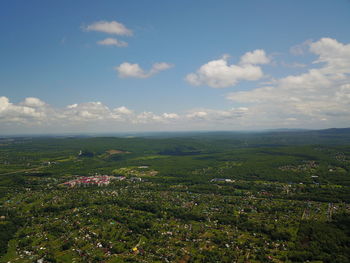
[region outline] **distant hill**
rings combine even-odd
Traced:
[[[92,135],[84,134],[72,136],[57,135],[33,136],[11,137],[16,138],[16,142],[23,141],[41,139],[45,138],[49,140],[52,139],[58,139],[69,138],[73,140],[78,139],[98,138],[103,141],[109,138],[119,139],[123,141],[126,145],[133,141],[143,139],[152,144],[159,143],[158,140],[171,140],[168,142],[188,140],[202,144],[210,144],[214,143],[224,148],[239,147],[256,147],[292,145],[304,145],[311,144],[315,145],[322,144],[335,145],[350,144],[350,128],[331,128],[329,129],[316,130],[296,129],[279,129],[259,131],[201,131],[179,132],[149,132],[114,134],[96,134]],[[0,140],[4,142],[10,140],[11,136],[3,136]]]
[[[159,138],[172,137],[189,137],[194,139],[209,140],[227,140],[234,141],[238,144],[249,146],[263,146],[286,145],[325,144],[332,144],[336,145],[343,144],[350,144],[350,128],[330,128],[332,129],[315,130],[293,129],[281,129],[265,131],[251,131],[247,132],[229,131],[198,132],[186,133],[179,133],[159,134]],[[158,137],[157,134],[154,134],[150,137]]]
[[[329,128],[331,129],[318,130],[319,133],[328,134],[350,134],[350,128]]]

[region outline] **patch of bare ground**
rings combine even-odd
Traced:
[[[131,152],[119,150],[117,150],[111,149],[105,152],[109,154],[109,155],[122,154],[127,154],[131,153]]]

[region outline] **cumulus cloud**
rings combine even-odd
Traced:
[[[115,113],[129,115],[133,113],[133,111],[124,106],[120,106],[122,107],[115,108],[114,111]]]
[[[344,44],[339,42],[335,39],[329,38],[323,38],[318,41],[310,44],[310,51],[315,54],[319,56],[317,60],[313,63],[322,63],[326,64],[319,70],[324,74],[331,74],[336,75],[340,78],[346,78],[345,74],[350,74],[350,44]]]
[[[270,62],[270,60],[266,55],[264,50],[259,49],[254,51],[245,53],[241,58],[238,65],[229,65],[228,61],[229,57],[228,55],[224,55],[221,59],[210,61],[199,68],[195,73],[191,73],[186,76],[186,81],[192,85],[196,86],[205,85],[214,88],[224,88],[236,85],[239,81],[243,80],[254,81],[259,79],[263,77],[263,73],[261,69],[257,64],[266,64]]]
[[[139,114],[138,114],[134,120],[132,121],[135,123],[139,123],[143,124],[148,123],[169,123],[169,122],[178,120],[180,118],[178,114],[174,113],[164,113],[159,115],[155,114],[152,112],[143,112]]]
[[[287,68],[303,68],[307,67],[307,65],[302,63],[295,62],[291,63],[287,63],[283,61],[279,63],[281,64],[280,65]]]
[[[0,122],[17,122],[30,123],[34,121],[32,120],[37,120],[38,122],[47,120],[47,113],[52,112],[52,110],[48,109],[47,105],[39,99],[31,97],[30,98],[26,98],[23,102],[16,104],[11,103],[7,97],[2,96],[0,99]]]
[[[168,63],[162,62],[153,64],[151,69],[147,71],[146,71],[139,66],[139,64],[134,64],[127,62],[125,62],[114,68],[118,73],[119,77],[124,78],[148,78],[160,72],[168,69],[172,67],[173,65]]]
[[[110,21],[112,22],[104,21],[98,21],[84,27],[84,30],[87,31],[92,31],[103,32],[103,33],[119,35],[129,36],[133,35],[133,32],[121,23],[116,21]]]
[[[205,111],[196,111],[192,112],[188,114],[187,113],[187,118],[192,119],[205,119],[208,115],[209,114]]]
[[[157,121],[155,122],[162,121],[161,116],[157,115],[152,112],[143,112],[138,115],[137,115],[135,120],[133,121],[136,123],[147,123]]]
[[[62,112],[62,117],[64,118],[68,118],[72,121],[92,120],[102,120],[108,118],[110,115],[110,111],[108,107],[104,105],[100,102],[89,102],[85,103],[77,104],[67,106]]]
[[[0,96],[0,112],[2,112],[6,110],[10,105],[9,99],[6,97],[2,96],[1,98]]]
[[[0,97],[0,125],[2,124],[31,125],[29,126],[41,125],[42,127],[49,126],[60,126],[71,127],[79,124],[90,123],[91,125],[110,124],[122,123],[124,125],[162,123],[167,123],[178,120],[181,117],[175,113],[168,113],[156,114],[152,112],[145,112],[137,113],[130,109],[124,106],[117,107],[112,109],[100,102],[89,102],[72,104],[62,108],[54,108],[37,98],[30,97],[19,103],[15,104],[10,102],[8,98],[3,96],[4,97]]]
[[[151,76],[152,75],[164,70],[166,70],[172,67],[173,65],[168,63],[162,62],[158,63],[154,63],[150,71]]]
[[[308,49],[315,58],[313,64],[300,73],[270,80],[259,87],[248,90],[243,90],[229,93],[226,97],[236,105],[230,109],[217,109],[199,108],[186,111],[181,113],[169,112],[158,113],[147,111],[138,112],[121,105],[111,108],[101,102],[89,102],[72,104],[62,108],[55,108],[36,97],[29,97],[18,103],[13,103],[6,97],[0,97],[0,132],[4,133],[6,127],[11,127],[12,131],[27,131],[29,126],[36,130],[41,129],[46,132],[50,126],[53,132],[64,131],[71,131],[75,126],[77,131],[88,131],[86,127],[95,131],[146,130],[196,130],[241,129],[295,127],[315,128],[338,127],[344,127],[349,126],[350,120],[350,44],[345,44],[331,38],[323,38],[317,41],[309,43]],[[227,56],[215,61],[211,61],[204,65],[196,72],[193,81],[200,84],[209,83],[214,87],[222,87],[242,79],[237,77],[232,81],[232,68],[244,70],[248,67],[256,67],[260,69],[257,65],[269,62],[260,51],[253,51],[243,55],[237,65],[229,65]],[[121,77],[133,77],[146,78],[170,67],[169,63],[156,63],[147,71],[143,70],[138,64],[131,64],[126,62],[119,66],[117,70]],[[241,74],[247,80],[253,76]],[[21,125],[25,129],[12,128]]]
[[[145,129],[152,130],[156,129],[163,130],[178,130],[205,129],[209,127],[216,129],[224,127],[228,127],[233,124],[240,125],[249,112],[248,108],[242,107],[234,108],[227,110],[221,110],[207,109],[193,110],[183,114],[171,112],[157,113],[149,111],[136,112],[124,106],[111,108],[98,101],[71,104],[61,108],[55,108],[37,98],[27,98],[23,101],[18,103],[11,103],[7,97],[0,97],[0,123],[1,127],[10,127],[18,132],[23,131],[28,132],[29,127],[36,132],[48,132],[51,127],[51,132],[69,132],[76,130],[80,132],[95,131],[114,131],[138,129],[141,127]],[[26,129],[19,129],[13,127],[21,127]],[[0,133],[5,133],[2,129]]]
[[[180,116],[178,114],[174,113],[163,113],[162,116],[165,120],[175,120],[180,118]]]
[[[121,41],[115,38],[107,38],[102,40],[101,40],[97,42],[97,44],[105,46],[112,46],[123,47],[127,47],[128,45],[128,43],[124,41]]]
[[[232,101],[249,105],[251,110],[256,112],[256,118],[257,122],[271,123],[271,125],[283,125],[285,120],[289,121],[288,124],[291,124],[291,120],[298,125],[314,125],[321,122],[326,122],[331,126],[338,126],[345,123],[349,123],[350,119],[350,98],[349,94],[350,72],[350,44],[344,44],[339,42],[335,39],[327,38],[323,38],[317,41],[308,43],[310,52],[317,56],[314,63],[321,66],[312,68],[301,74],[295,75],[291,75],[275,80],[268,86],[257,88],[247,91],[239,91],[228,94],[227,98]]]
[[[291,47],[289,51],[290,51],[290,53],[296,56],[300,56],[305,54],[307,51],[309,47],[312,42],[313,41],[309,39],[309,40],[304,41],[303,43],[299,44],[296,45]]]
[[[43,107],[45,104],[46,103],[37,98],[33,97],[27,97],[21,104],[21,105],[31,107]]]
[[[258,49],[251,52],[248,52],[243,55],[240,60],[240,64],[244,65],[249,64],[266,64],[270,63],[270,60],[266,55],[265,51],[261,49]]]
[[[246,107],[237,107],[239,108],[234,108],[227,110],[222,110],[206,109],[196,110],[192,111],[186,115],[186,119],[197,121],[201,121],[205,120],[207,121],[216,123],[217,122],[227,122],[227,124],[233,124],[229,122],[231,121],[229,120],[234,120],[236,125],[238,119],[246,116],[249,111],[250,110]]]

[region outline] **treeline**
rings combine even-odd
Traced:
[[[314,261],[318,260],[327,263],[344,263],[349,262],[350,256],[350,219],[349,214],[336,214],[331,222],[306,221],[302,221],[300,225],[294,247],[288,254],[289,259],[294,262],[301,262]]]

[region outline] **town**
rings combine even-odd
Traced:
[[[68,181],[63,183],[63,185],[71,187],[88,186],[93,185],[102,186],[106,186],[110,184],[111,180],[125,180],[125,177],[117,177],[105,175],[94,175],[96,176],[84,177],[79,177],[76,179]]]

